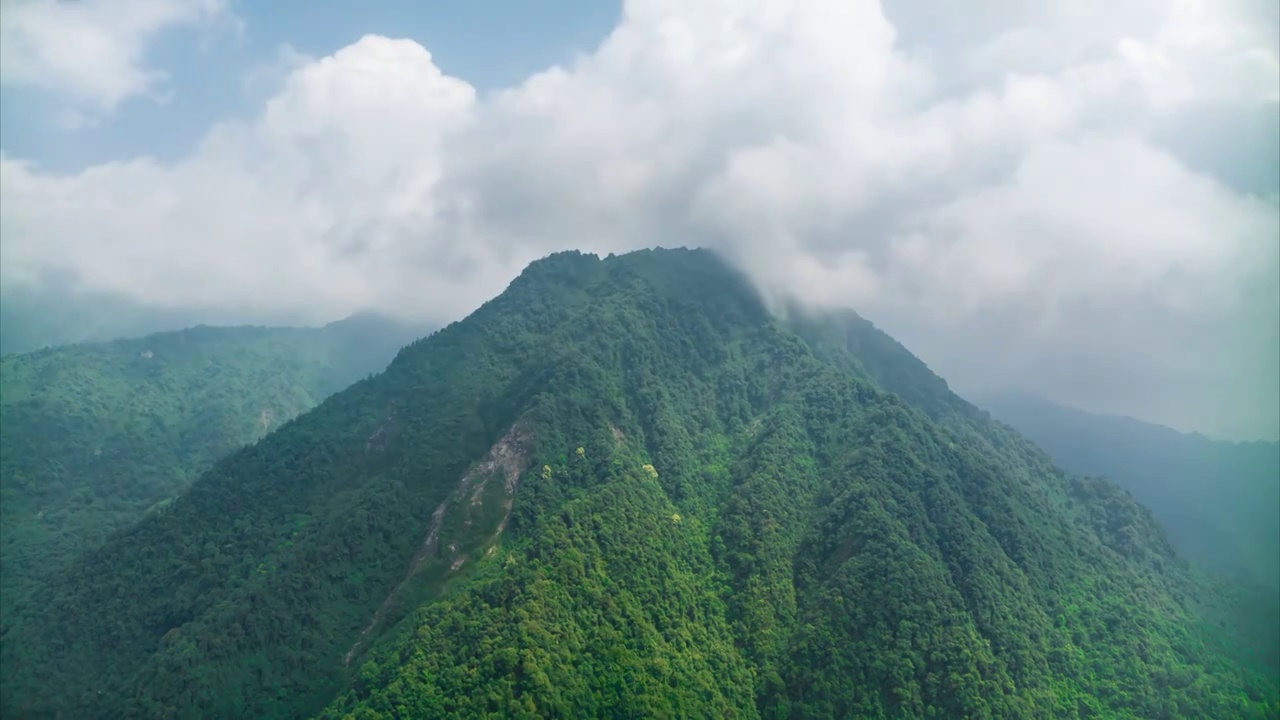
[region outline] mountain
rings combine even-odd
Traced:
[[[1098,415],[1059,406],[1034,396],[1008,393],[979,400],[982,406],[1045,449],[1055,462],[1072,473],[1105,477],[1129,491],[1141,503],[1151,508],[1180,552],[1211,571],[1280,593],[1280,442],[1222,442],[1127,418]]]
[[[281,318],[259,317],[245,318],[241,313],[234,321],[230,312],[214,311],[205,312],[149,306],[114,293],[79,291],[56,278],[45,277],[47,285],[40,287],[17,285],[0,287],[0,356],[26,353],[50,347],[139,337],[174,328],[190,327],[203,324],[219,326],[232,324],[285,325]]]
[[[360,378],[384,369],[400,347],[421,333],[377,316],[355,316],[321,328],[199,327],[128,340],[60,347],[0,358],[0,521],[4,530],[0,550],[0,609],[7,610],[38,576],[59,570],[69,559],[101,544],[112,532],[132,524],[150,508],[160,508],[227,453],[252,442]]]
[[[961,400],[888,336],[843,316],[776,319],[747,280],[706,251],[668,250],[599,258],[570,251],[539,260],[473,315],[405,348],[382,374],[356,383],[252,445],[220,461],[177,500],[79,558],[68,572],[20,606],[0,641],[4,717],[471,717],[1266,718],[1280,711],[1273,659],[1249,653],[1232,618],[1233,602],[1178,558],[1150,513],[1109,482],[1067,476],[1031,443]]]

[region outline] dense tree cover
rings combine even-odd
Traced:
[[[1058,464],[1073,473],[1105,477],[1121,486],[1155,513],[1180,551],[1212,572],[1280,593],[1280,489],[1280,442],[1222,442],[1126,418],[1103,416],[1057,406],[1044,399],[1010,393],[983,398],[979,404],[1044,448]]]
[[[5,623],[13,619],[7,611],[39,576],[57,571],[76,554],[100,545],[109,534],[136,521],[145,511],[169,501],[222,456],[249,443],[360,378],[385,368],[401,345],[414,338],[413,330],[376,317],[356,316],[321,328],[199,327],[137,339],[69,346],[4,357],[0,362],[0,578]]]
[[[1028,438],[1019,437],[1006,426],[991,422],[991,415],[946,390],[946,383],[897,342],[852,311],[816,313],[792,307],[788,323],[821,356],[853,373],[864,374],[924,411],[938,423],[955,428],[978,424],[987,437],[1030,449],[1027,438],[1043,446],[1053,461],[1080,476],[1072,480],[1072,497],[1084,496],[1089,502],[1072,504],[1091,526],[1118,551],[1133,559],[1159,559],[1152,549],[1168,543],[1158,526],[1171,529],[1171,545],[1200,566],[1194,569],[1157,560],[1159,574],[1177,573],[1180,593],[1193,586],[1199,615],[1223,630],[1221,640],[1252,663],[1260,663],[1272,677],[1280,673],[1280,595],[1272,579],[1280,570],[1280,516],[1273,510],[1280,505],[1280,447],[1276,444],[1218,442],[1125,418],[1099,416],[1054,406],[1043,400],[1020,394],[991,395],[982,402],[999,419],[1010,423]],[[1096,480],[1100,475],[1119,484]]]
[[[1271,669],[1240,652],[1206,609],[1216,598],[1190,575],[1147,512],[1106,482],[1068,477],[1028,442],[958,399],[891,341],[840,345],[828,329],[773,320],[747,281],[702,251],[646,251],[607,259],[567,252],[537,262],[474,315],[406,348],[384,374],[356,384],[258,443],[220,462],[177,501],[78,561],[75,569],[27,605],[0,643],[6,716],[407,718],[412,717],[1133,717],[1274,717],[1278,693]]]

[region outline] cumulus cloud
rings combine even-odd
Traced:
[[[158,87],[168,77],[166,71],[146,65],[146,52],[158,33],[171,27],[203,25],[226,15],[227,0],[8,0],[0,7],[0,81],[5,85],[34,88],[56,94],[68,104],[59,117],[61,124],[72,126],[95,122],[98,116],[111,113],[126,98],[148,95],[159,98]]]
[[[962,389],[1017,383],[1064,401],[1229,435],[1279,435],[1280,214],[1272,188],[1214,175],[1215,138],[1160,130],[1212,108],[1235,108],[1218,127],[1240,146],[1231,118],[1274,115],[1280,88],[1274,16],[1263,4],[1145,0],[1027,3],[991,0],[940,11],[936,3],[633,0],[619,25],[594,52],[481,98],[464,80],[441,74],[425,47],[374,35],[296,68],[253,121],[217,124],[189,157],[169,165],[136,158],[54,176],[19,158],[0,159],[0,279],[11,288],[70,278],[85,292],[115,292],[152,306],[279,311],[319,322],[365,307],[439,322],[459,317],[502,288],[529,260],[566,247],[609,253],[653,245],[703,245],[720,249],[769,289],[796,294],[815,304],[852,306],[898,336]],[[1264,142],[1267,127],[1240,126]]]

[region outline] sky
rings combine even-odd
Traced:
[[[621,4],[552,2],[442,3],[186,0],[4,0],[0,5],[0,308],[9,327],[93,325],[146,331],[179,321],[322,323],[365,309],[432,324],[457,320],[503,289],[529,261],[564,248],[610,254],[654,245],[713,247],[750,274],[770,297],[792,296],[821,307],[852,307],[903,342],[964,395],[1018,388],[1070,405],[1234,439],[1280,438],[1280,6],[1272,0],[977,0],[963,4],[912,0],[635,0]]]

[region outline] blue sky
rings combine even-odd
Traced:
[[[276,90],[272,71],[284,46],[309,57],[323,57],[367,34],[413,39],[427,48],[442,71],[469,81],[480,92],[516,84],[532,73],[594,49],[618,21],[622,6],[619,2],[563,0],[499,0],[495,2],[405,2],[397,0],[275,0],[256,2],[237,1],[230,7],[236,19],[201,28],[176,28],[161,33],[146,53],[147,63],[170,73],[160,90],[173,93],[164,103],[143,96],[126,99],[115,112],[93,126],[70,129],[49,121],[59,113],[61,100],[39,90],[7,86],[0,89],[0,148],[10,155],[34,160],[50,171],[66,171],[116,159],[147,155],[170,161],[188,152],[214,122],[257,113],[265,97]]]

